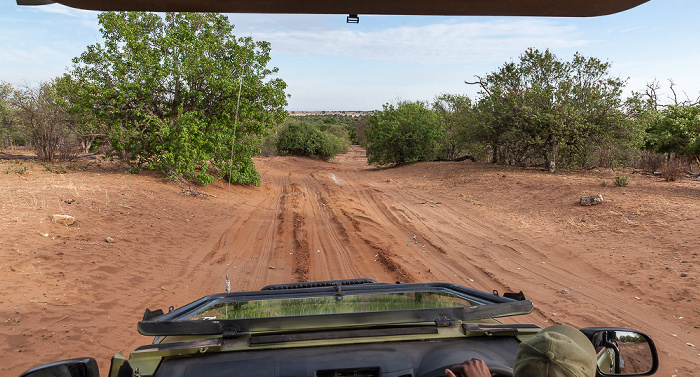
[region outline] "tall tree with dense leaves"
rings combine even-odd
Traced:
[[[70,98],[72,114],[87,120],[90,127],[105,127],[111,144],[120,155],[136,168],[146,167],[162,171],[173,177],[182,177],[204,183],[212,182],[214,176],[227,177],[233,182],[259,185],[259,176],[253,165],[252,156],[256,154],[258,140],[286,118],[286,84],[282,79],[268,77],[278,72],[276,68],[268,68],[270,43],[244,38],[236,38],[232,33],[234,28],[225,16],[216,14],[178,13],[157,14],[138,12],[121,13],[103,13],[98,16],[104,42],[88,46],[86,51],[75,59],[72,71],[64,77],[63,85],[72,88]],[[232,145],[235,149],[230,160]]]
[[[667,159],[674,156],[683,157],[700,165],[700,97],[694,100],[688,99],[680,100],[674,87],[675,83],[669,79],[669,89],[673,95],[668,98],[672,103],[662,104],[659,98],[660,83],[656,81],[648,83],[645,93],[634,92],[632,96],[627,100],[626,104],[629,109],[629,117],[645,129],[645,149],[658,153],[667,154]]]
[[[697,163],[700,158],[700,105],[670,105],[659,111],[659,116],[656,117],[647,130],[647,148],[659,153],[667,153],[685,157],[689,159],[694,159]]]
[[[620,148],[630,140],[636,140],[625,131],[626,121],[622,108],[621,92],[625,81],[609,75],[610,64],[595,58],[587,58],[577,53],[571,61],[562,61],[548,50],[527,49],[521,56],[519,61],[507,63],[496,71],[483,77],[477,76],[481,98],[476,108],[481,120],[483,130],[480,135],[492,145],[494,163],[503,160],[512,163],[525,164],[529,161],[542,161],[548,171],[555,171],[558,161],[564,161],[568,165],[585,165],[591,146],[613,144]]]

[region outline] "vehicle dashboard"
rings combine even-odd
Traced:
[[[265,350],[254,350],[242,352],[224,352],[209,354],[164,357],[153,376],[176,376],[189,377],[202,376],[217,377],[222,376],[273,377],[344,377],[348,376],[361,377],[428,377],[445,376],[444,369],[473,358],[483,359],[495,372],[499,370],[512,373],[512,367],[519,341],[515,336],[498,336],[424,341],[394,342]]]

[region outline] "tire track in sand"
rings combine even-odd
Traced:
[[[312,247],[312,270],[317,278],[328,279],[370,277],[384,281],[397,280],[407,282],[415,280],[401,266],[393,261],[393,254],[362,236],[362,232],[356,231],[352,218],[348,218],[342,207],[349,199],[346,194],[348,183],[332,172],[342,173],[335,166],[326,168],[322,171],[313,172],[305,182],[312,192],[315,202],[311,203],[310,211],[314,214],[316,229],[314,233],[314,244],[320,246],[320,249]],[[377,272],[379,266],[382,273]],[[341,206],[336,206],[337,201]]]
[[[291,183],[292,192],[293,214],[293,241],[294,245],[293,249],[294,259],[294,274],[297,281],[301,282],[305,282],[309,280],[310,250],[309,247],[308,236],[305,223],[305,218],[301,211],[300,198],[306,197],[298,183]]]

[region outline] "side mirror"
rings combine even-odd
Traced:
[[[581,330],[591,341],[595,349],[598,367],[596,375],[600,377],[611,376],[645,376],[652,375],[657,371],[659,364],[656,348],[651,338],[647,335],[635,330],[619,328],[585,328]]]
[[[99,377],[99,372],[97,362],[92,358],[80,358],[78,359],[73,359],[56,362],[39,366],[26,371],[19,377]]]

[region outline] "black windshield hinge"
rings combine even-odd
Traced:
[[[240,335],[237,329],[233,328],[227,328],[229,327],[222,329],[222,338],[225,340],[234,339],[240,336]]]
[[[439,327],[448,327],[461,324],[461,321],[458,321],[452,320],[446,317],[439,317],[435,319],[436,326]]]
[[[343,300],[342,285],[343,284],[337,283],[335,285],[335,298],[336,302],[340,302]]]

